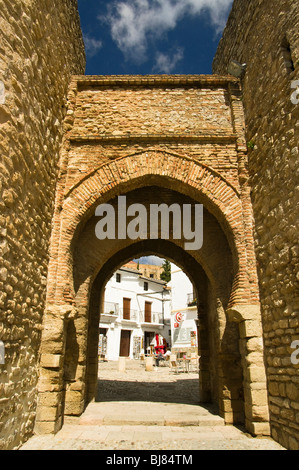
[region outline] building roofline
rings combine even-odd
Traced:
[[[168,287],[166,281],[161,280],[144,276],[138,270],[131,268],[124,267],[120,267],[117,271],[124,271],[139,275],[139,278],[142,279],[162,285],[166,287]]]
[[[125,271],[137,274],[140,274],[140,271],[136,269],[132,268],[125,267],[121,267],[116,270],[118,271]]]
[[[140,274],[140,278],[143,279],[153,282],[164,285],[166,286],[167,284],[167,282],[162,280],[151,278],[141,275]]]
[[[118,86],[122,87],[141,86],[152,87],[170,85],[174,87],[179,86],[218,87],[219,86],[226,87],[231,83],[239,83],[238,79],[230,75],[223,75],[211,74],[207,75],[203,74],[187,75],[174,75],[161,74],[157,75],[74,75],[71,79],[77,83],[78,87],[109,86]]]

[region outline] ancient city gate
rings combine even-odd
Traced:
[[[252,228],[253,220],[248,182],[243,110],[238,82],[232,77],[210,76],[158,76],[73,77],[69,92],[64,141],[61,154],[51,246],[46,308],[41,350],[39,394],[35,432],[56,432],[61,428],[64,415],[80,415],[95,393],[98,360],[97,355],[98,331],[101,297],[104,284],[116,269],[130,259],[148,253],[153,253],[170,259],[190,275],[197,290],[199,317],[199,345],[201,358],[199,395],[202,402],[213,401],[219,404],[220,413],[228,423],[245,422],[248,431],[254,434],[269,434],[267,390],[264,364],[261,320]],[[148,207],[153,203],[182,204],[199,203],[204,205],[203,223],[204,241],[201,249],[189,251],[184,250],[184,240],[169,238],[134,240],[130,239],[100,240],[95,236],[95,209],[101,203],[116,204],[118,195],[126,195],[128,204],[141,203]]]

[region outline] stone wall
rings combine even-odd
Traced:
[[[47,272],[49,243],[57,177],[57,166],[62,133],[61,126],[65,113],[67,91],[71,75],[84,73],[85,57],[76,0],[0,0],[0,215],[0,339],[5,345],[5,364],[0,366],[0,449],[14,449],[31,435],[35,418],[38,369],[38,356],[43,315]]]
[[[291,347],[292,342],[299,339],[298,290],[298,239],[296,226],[298,222],[298,170],[299,112],[298,94],[294,96],[294,81],[299,79],[299,5],[297,0],[283,0],[271,2],[267,0],[235,0],[225,31],[214,60],[214,73],[219,74],[227,73],[229,61],[233,60],[247,64],[247,70],[242,82],[246,127],[246,137],[249,149],[249,168],[252,190],[252,198],[255,222],[255,235],[262,313],[271,420],[272,436],[288,449],[299,449],[299,387],[298,364],[293,363],[297,355],[290,356],[296,350]]]

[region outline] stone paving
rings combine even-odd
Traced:
[[[61,431],[54,436],[33,436],[20,450],[169,450],[285,450],[279,444],[269,438],[254,438],[236,426],[226,426],[214,407],[210,406],[203,406],[198,403],[198,374],[194,372],[186,373],[182,372],[176,373],[165,366],[157,368],[150,372],[146,371],[144,365],[138,361],[127,361],[125,372],[119,372],[117,362],[100,362],[99,382],[96,400],[89,405],[83,415],[78,418],[67,418]]]

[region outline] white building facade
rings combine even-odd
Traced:
[[[171,288],[172,297],[171,304],[171,333],[172,349],[175,351],[197,351],[198,344],[197,331],[197,306],[192,283],[182,270],[173,264],[171,265],[171,280],[169,284]]]
[[[165,345],[171,341],[171,292],[165,281],[144,277],[138,270],[122,267],[116,271],[106,285],[104,301],[101,309],[100,326],[99,356],[108,360],[115,361],[121,356],[137,359],[143,354],[153,353],[156,345]]]

